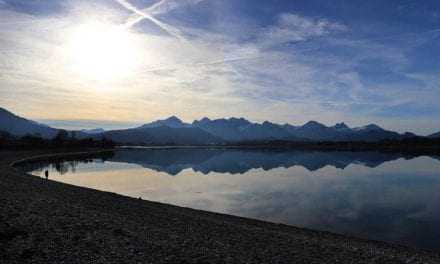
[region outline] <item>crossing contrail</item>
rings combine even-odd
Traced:
[[[180,0],[176,1],[170,0],[162,0],[144,9],[140,10],[140,11],[151,15],[152,16],[158,15],[170,12],[171,11],[178,8],[189,5],[194,5],[207,0]],[[140,22],[146,18],[137,14],[132,14],[129,18],[126,23],[127,26],[132,26]]]
[[[173,27],[167,24],[162,22],[154,17],[149,11],[150,10],[146,9],[140,10],[131,4],[126,0],[114,0],[117,2],[127,9],[135,13],[138,17],[137,19],[132,21],[125,24],[126,27],[130,27],[139,22],[145,19],[146,19],[152,22],[170,35],[180,40],[185,40],[182,33],[176,28]],[[162,2],[167,2],[164,0],[161,1],[148,8],[153,8],[154,9],[161,5]]]

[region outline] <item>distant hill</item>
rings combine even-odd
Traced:
[[[58,129],[52,128],[48,126],[20,117],[6,110],[7,109],[0,108],[0,130],[8,133],[15,136],[38,135],[44,138],[51,138],[55,137],[58,132]]]
[[[440,138],[440,132],[436,132],[438,133],[435,133],[431,135],[427,136],[430,138]]]
[[[158,120],[144,125],[139,128],[150,128],[163,127],[176,128],[180,128],[191,127],[191,125],[186,123],[185,123],[175,116],[172,116],[168,118],[163,120]]]
[[[106,131],[102,129],[83,130],[69,133],[78,138],[105,138],[125,144],[160,145],[210,145],[231,143],[267,141],[277,140],[290,141],[363,141],[372,142],[387,139],[402,139],[416,137],[418,136],[409,132],[402,134],[392,131],[386,130],[375,124],[371,124],[360,127],[351,128],[344,123],[338,123],[333,126],[327,126],[315,121],[310,121],[300,127],[289,124],[278,124],[267,121],[260,123],[255,123],[243,118],[215,119],[204,118],[190,123],[185,123],[177,117],[173,116],[169,118],[148,123],[137,128]],[[17,116],[7,110],[0,108],[0,130],[15,136],[34,135],[40,135],[45,138],[52,138],[58,133],[57,129]],[[440,137],[440,133],[429,136],[432,137]]]
[[[131,144],[171,145],[209,145],[222,143],[224,140],[209,133],[199,128],[184,124],[181,120],[174,117],[171,118],[150,123],[137,128],[113,131],[109,131],[102,134],[103,136],[116,142]]]

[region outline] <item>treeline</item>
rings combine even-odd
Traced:
[[[103,162],[114,157],[114,153],[111,149],[107,151],[95,152],[85,152],[66,155],[47,157],[39,157],[28,160],[24,160],[18,163],[15,163],[15,167],[25,172],[33,171],[42,168],[52,166],[62,175],[69,171],[75,171],[77,167],[80,163],[85,163],[85,164],[93,162],[96,160]]]
[[[113,148],[116,144],[112,141],[106,138],[98,139],[89,138],[79,139],[76,137],[75,133],[70,133],[64,130],[59,130],[58,134],[52,139],[47,139],[43,138],[39,135],[26,135],[22,137],[17,137],[10,134],[6,132],[0,131],[0,149],[38,149],[63,148],[67,149],[74,148]]]
[[[268,148],[283,148],[305,150],[318,150],[341,151],[370,151],[393,152],[407,153],[428,154],[436,154],[440,155],[440,138],[412,137],[414,138],[398,139],[390,139],[372,142],[364,141],[337,141],[339,142],[325,141],[320,142],[308,141],[301,142],[293,141],[278,140],[256,141],[250,141],[242,142],[233,145],[241,147]]]
[[[413,137],[413,138],[383,140],[379,141],[340,141],[336,142],[330,141],[300,141],[278,140],[250,141],[225,143],[206,146],[209,147],[221,147],[262,148],[292,149],[301,150],[334,151],[369,151],[392,152],[419,154],[427,154],[440,155],[440,138]],[[27,149],[68,148],[112,148],[119,144],[103,137],[78,139],[75,134],[61,129],[53,139],[45,139],[38,135],[28,135],[21,137],[16,137],[4,132],[0,132],[0,149]],[[137,145],[161,147],[162,146],[182,146],[171,143],[165,144],[135,144]],[[204,147],[204,145],[187,145],[185,146]]]

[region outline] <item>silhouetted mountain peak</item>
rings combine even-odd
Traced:
[[[210,118],[204,117],[202,119],[198,120],[194,120],[192,123],[193,126],[206,125],[212,122],[212,120]]]
[[[169,122],[183,123],[182,120],[177,117],[173,115],[174,116],[171,116],[164,120],[162,121]]]
[[[275,124],[273,123],[268,121],[265,121],[261,124],[264,126],[271,126]]]
[[[202,122],[209,122],[212,120],[210,118],[204,117],[199,121]]]
[[[9,111],[3,108],[0,108],[0,130],[4,131],[12,135],[17,136],[23,136],[28,134],[33,135],[38,135],[45,138],[51,138],[55,136],[58,130],[31,120],[26,119],[16,115]]]
[[[416,134],[409,132],[405,132],[403,135],[404,138],[411,138],[418,137]]]
[[[238,126],[245,126],[250,124],[252,123],[247,120],[247,119],[240,117],[242,118],[238,118],[232,117],[233,118],[229,118],[228,121],[232,123],[233,125]]]
[[[172,116],[166,119],[160,120],[158,120],[144,125],[140,128],[149,128],[165,126],[172,128],[190,127],[192,125],[184,123],[182,120],[175,116]]]
[[[375,124],[369,124],[363,127],[361,127],[357,130],[373,131],[384,131],[384,129],[379,126]]]
[[[5,109],[0,107],[0,114],[6,114],[15,115],[9,111]]]
[[[339,123],[338,123],[333,126],[334,129],[341,130],[346,130],[351,129],[343,122]]]
[[[0,107],[0,117],[14,118],[18,118],[26,120],[28,119],[26,119],[22,118],[11,112],[5,109]],[[37,123],[38,122],[31,121],[31,122]],[[27,121],[29,121],[31,120],[29,120]]]
[[[311,121],[307,122],[307,123],[303,125],[303,128],[312,129],[321,128],[325,128],[326,126],[316,121]]]

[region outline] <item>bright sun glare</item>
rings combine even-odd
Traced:
[[[85,78],[102,81],[112,81],[127,77],[135,71],[139,61],[139,49],[136,44],[133,34],[123,27],[99,22],[93,22],[80,25],[73,30],[68,37],[68,49],[69,57],[73,70]]]

